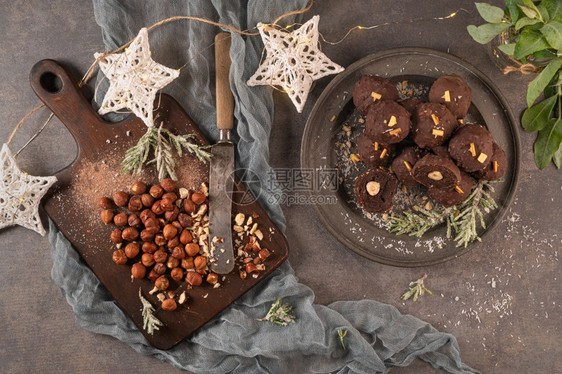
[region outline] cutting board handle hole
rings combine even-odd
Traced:
[[[63,84],[61,79],[55,74],[51,72],[44,72],[40,77],[40,84],[43,89],[50,93],[55,94],[61,91]]]

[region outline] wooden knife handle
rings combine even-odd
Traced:
[[[217,126],[219,130],[232,130],[233,124],[234,100],[229,81],[229,72],[231,64],[230,56],[229,54],[231,42],[230,33],[223,32],[216,35],[215,38],[215,57],[216,79],[216,100],[217,122]]]

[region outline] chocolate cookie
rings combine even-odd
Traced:
[[[431,148],[431,152],[436,155],[438,156],[450,158],[448,147],[447,145],[442,145],[435,147]]]
[[[357,199],[358,206],[370,213],[382,213],[388,211],[392,206],[393,198],[397,190],[398,183],[395,177],[391,174],[381,169],[370,169],[359,175],[355,182],[355,192]]]
[[[467,173],[461,171],[461,180],[459,184],[455,185],[455,187],[446,189],[433,187],[428,189],[428,193],[430,197],[441,204],[445,207],[449,207],[455,205],[461,204],[470,194],[472,189],[473,183],[473,178]]]
[[[415,180],[426,187],[445,188],[443,189],[453,188],[460,182],[461,176],[460,170],[450,158],[428,154],[418,161],[413,167],[412,174]]]
[[[412,127],[412,135],[413,139],[418,146],[422,148],[433,148],[446,142],[449,138],[457,126],[456,118],[453,115],[445,106],[437,103],[422,103],[417,106],[413,116]]]
[[[470,88],[460,76],[454,74],[442,76],[436,80],[430,88],[429,99],[432,102],[440,103],[446,106],[455,117],[460,118],[465,117],[470,106],[472,97],[472,93]]]
[[[399,102],[399,104],[403,106],[411,115],[413,115],[417,106],[422,103],[424,102],[424,101],[418,98],[409,98]]]
[[[494,141],[492,148],[492,154],[490,162],[482,171],[478,171],[474,173],[475,177],[481,180],[495,180],[501,178],[504,174],[507,168],[507,159],[505,151],[498,145]]]
[[[456,131],[449,143],[449,152],[451,156],[456,162],[458,166],[468,172],[483,171],[490,162],[493,151],[493,140],[492,136],[485,127],[478,125],[464,125]]]
[[[388,164],[392,158],[395,148],[395,144],[387,145],[372,140],[364,133],[357,137],[357,149],[361,160],[372,167],[384,166]]]
[[[362,114],[366,114],[371,104],[381,100],[398,100],[399,94],[396,86],[386,79],[377,76],[365,75],[356,83],[353,93],[353,102],[356,107]]]
[[[403,149],[400,155],[395,158],[392,163],[392,170],[402,184],[414,186],[420,184],[412,177],[412,171],[414,166],[418,160],[422,158],[423,154],[422,150],[414,146],[410,146]]]
[[[397,143],[406,138],[410,130],[410,113],[403,107],[394,101],[386,100],[382,100],[369,108],[365,120],[365,133],[372,139],[381,143],[388,144]]]

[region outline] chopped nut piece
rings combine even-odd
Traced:
[[[373,145],[375,149],[375,151],[378,151],[379,147],[379,143],[378,142],[374,142]]]
[[[380,157],[381,159],[385,157],[387,154],[387,150],[385,147],[381,153]]]
[[[493,171],[497,173],[499,165],[497,161],[494,160],[493,163]]]
[[[376,102],[376,100],[377,100],[381,99],[382,95],[375,92],[372,92],[371,95],[373,97],[373,101]]]
[[[336,116],[334,115],[330,118],[330,122],[333,122],[336,118]]]
[[[156,292],[157,292],[160,290],[156,287],[154,287],[150,292],[149,290],[149,294],[152,295]]]
[[[263,233],[258,229],[259,230],[255,230],[254,234],[259,240],[263,240]]]
[[[359,118],[358,122],[362,124],[363,123],[365,122],[364,118]]]
[[[449,90],[446,90],[444,93],[444,95],[440,97],[442,98],[446,101],[444,102],[449,102],[451,101],[450,94]]]
[[[165,296],[164,293],[160,293],[156,295],[158,296],[157,297],[161,302],[165,300]]]
[[[396,125],[397,121],[396,117],[393,114],[390,118],[390,119],[388,123],[388,127],[394,127],[392,126]]]
[[[459,194],[463,194],[464,192],[458,185],[456,186],[455,187],[455,191],[459,193]]]
[[[410,165],[408,161],[403,161],[404,164],[408,171],[411,171],[412,170],[412,166]]]
[[[208,187],[206,183],[204,182],[202,182],[201,187],[201,192],[206,196],[208,196]]]
[[[178,302],[179,304],[183,304],[186,300],[187,298],[186,293],[187,292],[183,291],[179,298]]]
[[[433,171],[427,174],[428,178],[429,178],[433,180],[438,181],[443,179],[443,176],[441,172],[437,171]]]
[[[355,163],[359,161],[360,161],[360,159],[359,155],[355,154],[351,154],[350,157],[351,160]]]
[[[472,156],[472,157],[476,157],[475,143],[474,145],[474,143],[470,143],[470,146],[469,151],[471,152]]]
[[[402,188],[401,188],[404,193],[408,193],[408,189],[406,185],[402,185]]]
[[[389,132],[390,134],[398,137],[400,132],[403,130],[401,128],[397,128]]]
[[[248,217],[248,219],[246,223],[248,226],[252,224],[253,223],[253,219],[250,215],[250,217]]]
[[[480,163],[484,163],[486,160],[488,156],[484,153],[480,153],[480,154],[477,159]]]
[[[185,199],[189,195],[189,191],[185,188],[179,188],[179,194],[181,199]]]
[[[433,114],[431,114],[431,117],[435,125],[438,125],[439,123],[439,119],[437,115]]]
[[[381,218],[385,221],[389,218],[389,217],[388,213],[384,213]]]
[[[242,213],[238,213],[235,217],[235,221],[236,225],[241,226],[242,226],[243,223],[245,219],[245,215]]]
[[[464,120],[462,119],[458,119],[458,123],[461,125],[463,125],[464,124]]]
[[[428,211],[432,210],[432,205],[430,201],[428,201],[424,207],[426,211],[427,209]]]
[[[376,196],[380,191],[380,183],[375,181],[371,181],[366,184],[366,189],[369,195],[372,196]]]
[[[233,227],[234,231],[238,232],[239,233],[243,232],[244,231],[243,227],[242,227],[239,225],[234,225]]]
[[[253,236],[256,230],[257,230],[258,224],[256,223],[255,222],[250,231],[251,236],[252,234]]]
[[[342,128],[343,131],[347,132],[351,130],[351,128],[347,125],[343,125]]]
[[[434,129],[433,128],[432,133],[435,137],[436,139],[438,136],[442,136],[444,135],[444,131],[438,129]]]

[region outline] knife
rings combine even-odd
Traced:
[[[234,269],[234,255],[232,241],[232,226],[231,222],[234,161],[234,146],[230,138],[230,132],[233,127],[233,121],[234,101],[229,82],[229,73],[231,62],[229,54],[231,41],[229,33],[223,32],[215,36],[216,97],[217,125],[219,132],[219,140],[211,149],[212,157],[210,162],[209,181],[209,244],[211,253],[210,266],[212,271],[218,274],[228,274]]]

